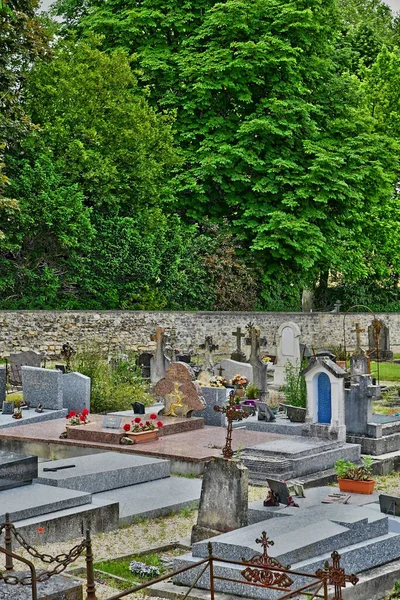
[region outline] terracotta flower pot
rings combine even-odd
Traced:
[[[157,437],[158,429],[156,428],[157,429],[146,431],[140,432],[134,433],[136,432],[130,432],[126,433],[124,437],[127,437],[131,439],[135,444],[139,443],[143,443],[155,440]]]
[[[356,480],[338,478],[339,488],[341,492],[345,492],[363,494],[372,494],[374,490],[375,480],[358,481]]]
[[[245,396],[245,389],[240,387],[236,387],[235,390],[235,392],[236,396],[243,397]]]
[[[337,360],[336,363],[338,366],[345,370],[346,370],[346,361],[343,361]]]

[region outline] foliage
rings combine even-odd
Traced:
[[[336,360],[342,361],[346,361],[349,360],[350,356],[350,352],[346,351],[345,351],[344,347],[340,344],[331,348],[330,347],[331,352],[335,355]]]
[[[136,365],[135,356],[131,356],[126,360],[116,360],[113,367],[108,364],[106,355],[99,345],[85,346],[78,350],[71,360],[71,365],[73,369],[91,378],[91,412],[99,414],[120,410],[130,409],[133,402],[138,401],[148,406],[153,402],[153,398],[148,392],[146,385],[141,378],[139,369]]]
[[[252,383],[250,383],[246,388],[246,393],[245,395],[247,399],[258,399],[259,397],[259,391],[256,385]]]
[[[285,402],[293,406],[305,408],[306,406],[307,394],[305,378],[301,373],[301,368],[299,364],[295,365],[288,361],[285,366],[285,376],[286,382],[284,387],[285,397],[286,397]]]
[[[350,461],[346,461],[343,459],[339,459],[335,464],[334,468],[338,478],[344,479],[348,479],[360,481],[366,481],[372,479],[372,468],[373,460],[371,456],[366,456],[361,459],[362,464],[359,467]]]

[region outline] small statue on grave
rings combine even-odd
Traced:
[[[22,419],[22,409],[20,408],[16,408],[13,413],[12,418],[17,419]]]
[[[169,405],[169,409],[165,411],[165,416],[175,416],[173,417],[179,416],[175,412],[175,410],[180,409],[186,410],[184,409],[188,407],[185,407],[182,402],[183,394],[179,391],[180,386],[179,382],[175,382],[174,387],[174,391],[166,396],[166,400],[170,403]]]

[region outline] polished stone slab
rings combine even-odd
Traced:
[[[170,476],[170,461],[128,454],[110,452],[43,463],[39,464],[39,475],[37,481],[42,484],[86,492],[96,493],[163,478]],[[56,472],[50,472],[45,469],[69,466]]]
[[[11,428],[20,427],[31,424],[40,423],[57,419],[64,418],[67,414],[67,409],[51,410],[45,410],[41,413],[37,413],[34,408],[30,409],[23,409],[22,414],[22,419],[15,419],[10,415],[0,413],[0,430],[5,430]]]
[[[52,577],[45,582],[37,584],[38,600],[83,600],[83,589],[81,584],[68,577],[58,575]],[[0,583],[0,600],[32,600],[32,590],[30,586],[15,585],[17,586],[7,585],[2,580]],[[22,577],[30,575],[30,572],[25,571],[16,573],[17,576]]]
[[[27,455],[4,451],[0,451],[0,479],[8,479],[20,481],[31,481],[38,476],[38,460],[37,456]]]

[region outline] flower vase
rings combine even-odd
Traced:
[[[235,391],[235,395],[241,397],[241,398],[244,397],[245,393],[245,389],[241,387],[236,386]]]

